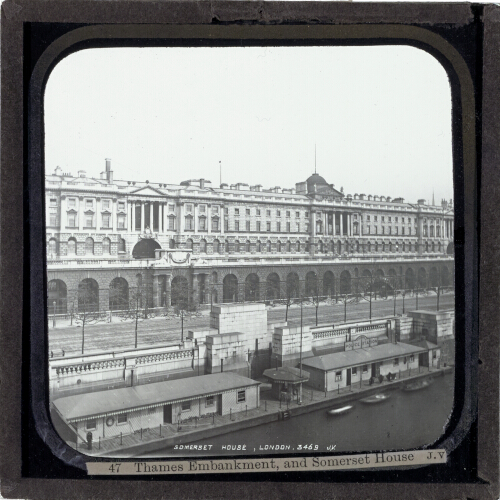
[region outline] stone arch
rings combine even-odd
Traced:
[[[427,288],[427,273],[425,269],[426,268],[420,267],[418,271],[418,287],[421,288]]]
[[[65,282],[59,279],[53,279],[48,282],[48,292],[47,296],[48,304],[48,314],[67,314],[67,287]]]
[[[245,251],[246,253],[250,253],[251,251],[251,242],[248,240],[246,240],[245,245]]]
[[[300,283],[298,273],[292,272],[287,275],[286,280],[286,290],[287,298],[298,298],[300,291]]]
[[[319,293],[318,284],[318,279],[317,275],[314,271],[310,271],[306,274],[305,281],[305,295],[309,297],[315,296]]]
[[[277,243],[277,253],[281,253],[282,249],[282,244],[280,240],[278,240]]]
[[[413,289],[415,286],[416,282],[415,278],[415,274],[412,268],[408,268],[405,273],[405,289]]]
[[[177,275],[172,279],[171,284],[171,291],[170,302],[172,306],[176,306],[182,309],[186,309],[189,303],[189,284],[187,278],[181,275]]]
[[[86,278],[79,283],[78,288],[78,312],[94,312],[99,311],[99,286],[96,280],[90,278]]]
[[[447,266],[442,266],[441,269],[441,282],[442,286],[450,286],[450,274],[449,270]]]
[[[169,242],[169,249],[175,249],[176,247],[176,243],[174,239],[170,239]]]
[[[207,241],[205,239],[201,239],[200,242],[200,253],[204,253],[203,254],[207,253]]]
[[[290,240],[287,240],[286,245],[286,252],[289,253],[291,252],[291,244]]]
[[[300,240],[297,240],[296,243],[296,251],[299,252],[301,251],[301,247]]]
[[[129,305],[129,286],[127,280],[121,277],[116,277],[110,282],[109,289],[109,310],[121,310],[128,309]]]
[[[432,267],[430,270],[429,275],[429,284],[430,286],[435,288],[439,286],[440,285],[438,272],[436,267]]]
[[[224,277],[223,282],[223,303],[238,302],[238,280],[234,274],[229,274]]]
[[[152,238],[144,238],[139,241],[134,247],[132,253],[132,257],[135,259],[155,259],[155,249],[161,249],[160,244]]]
[[[220,243],[218,239],[215,239],[213,242],[213,254],[217,254],[220,253],[221,249]]]
[[[186,240],[185,247],[188,250],[193,250],[193,240],[190,238],[189,238]]]
[[[351,275],[348,270],[344,270],[340,275],[339,286],[339,290],[341,294],[348,294],[352,293],[351,284]]]
[[[267,276],[266,283],[266,300],[276,300],[280,299],[280,279],[277,273],[272,273]]]
[[[245,279],[245,301],[249,301],[252,302],[260,300],[260,281],[258,275],[254,273],[250,273]]]
[[[332,271],[326,271],[323,276],[323,295],[329,297],[333,297],[335,294],[335,290],[334,275]]]
[[[268,240],[266,245],[266,249],[267,253],[271,253],[272,249],[272,245],[271,240]]]
[[[259,239],[256,243],[256,252],[261,253],[262,251],[262,245],[260,240]]]
[[[449,255],[453,255],[454,253],[454,243],[452,242],[450,242],[447,247],[446,252]]]
[[[319,252],[322,253],[324,252],[324,245],[322,240],[319,240],[318,244]]]
[[[240,251],[240,244],[239,240],[235,240],[234,245],[234,253],[239,253]]]
[[[118,243],[118,251],[119,253],[123,252],[124,254],[126,251],[126,243],[125,239],[121,238],[120,239]]]

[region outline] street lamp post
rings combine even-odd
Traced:
[[[55,301],[53,301],[54,314],[53,315],[53,328],[55,328],[56,324],[56,306],[57,302]]]
[[[300,345],[299,364],[300,370],[299,375],[301,380],[302,378],[302,353],[303,331],[303,297],[301,297],[300,306],[301,304],[300,329]],[[299,392],[299,399],[298,404],[302,404],[302,382],[300,379]]]

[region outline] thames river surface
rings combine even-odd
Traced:
[[[303,451],[336,452],[379,451],[417,448],[434,442],[443,434],[443,430],[452,411],[453,399],[454,373],[436,378],[431,386],[417,391],[405,392],[398,390],[389,391],[390,398],[382,403],[372,404],[365,404],[359,401],[354,402],[354,408],[348,413],[334,417],[328,417],[325,409],[294,417],[286,421],[278,421],[219,436],[189,443],[199,445],[209,445],[210,451],[180,450],[166,448],[143,456],[154,457],[176,456],[180,457],[224,455],[242,455],[305,452]],[[246,449],[235,450],[239,446]]]

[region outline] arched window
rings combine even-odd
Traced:
[[[234,244],[234,251],[235,253],[239,253],[240,251],[240,243],[237,239]]]
[[[68,243],[68,255],[76,255],[76,239],[72,237],[73,238],[69,238]]]
[[[67,311],[67,288],[65,282],[57,279],[49,281],[48,286],[48,314],[65,314]]]
[[[121,238],[118,245],[118,252],[126,252],[126,243],[124,239],[122,238]]]
[[[90,237],[85,240],[85,254],[88,255],[93,255],[94,253],[94,240]]]
[[[213,242],[213,252],[214,254],[219,253],[220,249],[220,243],[218,239],[215,239]]]
[[[250,241],[247,240],[245,244],[245,252],[250,253],[251,249],[251,246]]]
[[[104,238],[102,242],[102,252],[103,254],[108,255],[110,254],[111,244],[110,239],[108,238]]]
[[[256,252],[260,253],[262,250],[261,246],[261,242],[259,241],[257,241],[256,248]]]
[[[324,252],[324,246],[322,241],[320,239],[319,244],[319,252],[322,253]]]
[[[128,282],[124,278],[118,277],[112,280],[109,286],[109,310],[126,310],[129,306],[129,289]]]
[[[291,244],[289,240],[286,243],[286,252],[289,253],[290,253],[291,249]]]
[[[296,244],[296,251],[299,252],[301,251],[301,248],[300,241],[297,241]]]
[[[269,254],[272,250],[272,245],[270,240],[268,240],[267,245],[267,252],[269,252]]]
[[[57,251],[57,241],[55,238],[51,238],[48,243],[48,255],[51,256],[56,256],[58,252]]]
[[[175,240],[171,239],[169,241],[169,249],[175,249],[176,245]]]
[[[277,252],[280,253],[281,253],[281,241],[278,241],[277,244]]]
[[[434,237],[434,226],[430,226],[430,237]]]
[[[340,255],[342,252],[342,248],[341,241],[338,241],[337,244],[337,253]]]
[[[186,240],[186,249],[191,250],[193,250],[193,240],[189,238],[189,239]]]
[[[225,253],[227,253],[228,254],[230,249],[230,245],[228,240],[226,240],[225,243]]]
[[[205,239],[202,239],[200,242],[200,253],[206,253],[207,251],[207,243]]]

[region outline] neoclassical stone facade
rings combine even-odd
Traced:
[[[78,302],[82,285],[93,292],[95,307],[104,310],[125,308],[131,289],[147,285],[151,307],[170,305],[176,301],[172,286],[178,290],[185,287],[191,302],[273,300],[291,294],[310,294],[312,290],[326,296],[356,292],[367,287],[403,288],[449,286],[453,285],[453,204],[444,200],[438,205],[429,205],[423,199],[414,204],[399,198],[362,194],[346,195],[315,173],[292,189],[276,187],[269,189],[240,183],[213,188],[210,182],[203,179],[189,180],[177,185],[158,183],[114,180],[110,160],[106,160],[106,168],[100,179],[90,178],[81,170],[76,177],[57,169],[46,177],[46,228],[49,295],[49,310],[65,313]]]

